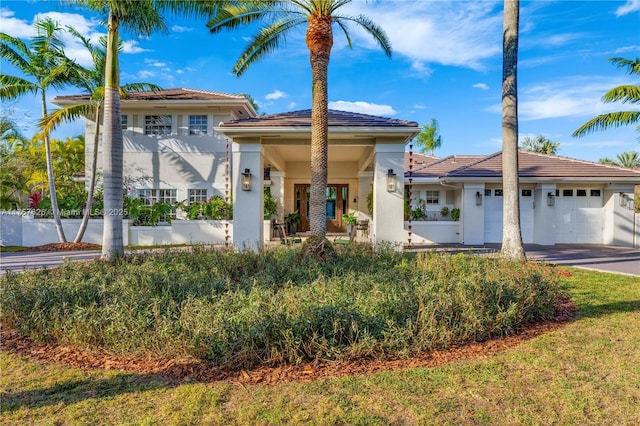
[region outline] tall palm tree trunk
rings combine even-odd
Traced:
[[[93,147],[92,164],[89,188],[87,197],[87,201],[81,224],[74,241],[76,243],[81,242],[87,227],[91,212],[94,199],[97,171],[97,162],[99,143],[100,122],[101,106],[101,102],[98,102],[96,106],[96,113],[95,117],[96,125],[96,130],[95,130]]]
[[[55,188],[50,139],[49,134],[45,131],[44,138],[45,148],[49,191],[54,221],[59,240],[62,243],[67,242],[60,216]],[[42,110],[42,116],[47,118],[46,97],[45,90],[41,90]]]
[[[123,214],[123,140],[120,111],[118,53],[119,21],[110,10],[108,22],[107,51],[105,74],[104,116],[103,135],[103,171],[104,193],[104,221],[102,259],[112,261],[124,253],[123,240],[123,228],[122,224]]]
[[[517,80],[519,10],[519,0],[504,0],[503,63],[502,112],[502,136],[503,202],[503,223],[502,256],[514,260],[525,260],[525,255],[522,242],[520,223],[519,192],[518,177],[518,147]]]
[[[306,36],[306,42],[310,52],[310,59],[312,75],[312,102],[311,125],[311,161],[310,216],[310,227],[311,235],[323,238],[326,236],[326,196],[328,164],[328,67],[333,40],[331,24],[331,17],[313,17],[309,18],[309,24]]]

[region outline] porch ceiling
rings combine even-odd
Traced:
[[[263,152],[265,157],[265,161],[279,168],[283,167],[286,162],[310,162],[311,157],[309,145],[263,145]],[[361,145],[330,145],[328,153],[328,162],[357,162],[361,163],[369,157],[373,150],[373,146]]]

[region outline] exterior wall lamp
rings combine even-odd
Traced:
[[[620,192],[619,195],[619,205],[624,208],[627,208],[629,205],[629,199],[630,199],[628,195],[622,192]]]
[[[482,205],[482,194],[478,191],[477,190],[475,197],[476,201],[476,205],[478,206]]]
[[[547,197],[547,205],[550,206],[554,206],[555,204],[555,196],[552,192],[548,192]]]
[[[395,174],[393,169],[388,169],[387,176],[387,191],[390,192],[395,192],[396,190],[396,174]]]
[[[243,173],[241,173],[243,177],[242,180],[242,190],[245,191],[250,191],[251,189],[251,173],[249,168],[245,168]]]

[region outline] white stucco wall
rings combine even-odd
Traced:
[[[484,244],[484,195],[483,198],[483,205],[476,205],[476,192],[484,193],[485,184],[481,183],[465,183],[463,188],[462,195],[461,222],[462,220],[462,242],[466,245],[480,245]]]
[[[373,243],[389,242],[403,244],[407,242],[404,224],[404,145],[396,143],[377,143],[375,147],[374,196],[374,220],[371,235]],[[387,191],[387,174],[389,169],[393,169],[395,175],[396,189],[392,192]]]

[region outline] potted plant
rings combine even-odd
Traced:
[[[447,206],[443,206],[445,207],[442,207],[441,212],[440,212],[442,217],[446,217],[449,213],[449,208]]]
[[[287,223],[288,227],[288,232],[291,234],[296,234],[297,230],[297,228],[302,222],[302,218],[298,211],[294,211],[296,212],[289,213],[285,218],[285,222]]]
[[[346,213],[342,215],[342,220],[346,223],[347,227],[347,235],[351,235],[353,228],[356,224],[357,222],[357,218],[355,212],[351,212],[347,214]]]
[[[453,221],[458,221],[460,217],[460,209],[458,208],[453,208],[451,211],[451,217]]]

